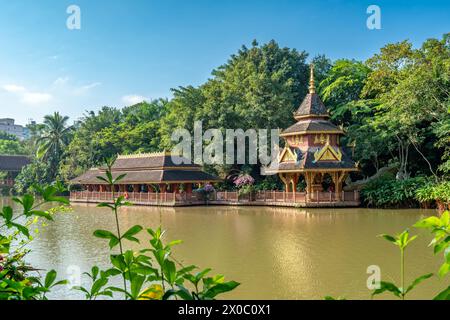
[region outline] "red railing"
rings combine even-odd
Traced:
[[[208,202],[229,203],[274,203],[315,203],[319,204],[328,203],[344,203],[346,202],[359,203],[359,192],[355,191],[338,193],[332,192],[313,192],[309,198],[306,192],[260,191],[240,196],[237,191],[222,191],[213,193],[208,196]],[[169,193],[137,193],[132,192],[128,193],[115,193],[115,197],[122,195],[126,195],[126,199],[136,204],[147,204],[151,205],[166,204],[184,204],[195,203],[200,204],[206,201],[200,194],[194,193],[183,193],[179,194]],[[112,201],[113,192],[72,191],[70,197],[71,201],[80,202],[108,202]]]
[[[355,191],[338,193],[332,192],[313,192],[309,198],[305,192],[296,192],[270,191],[258,191],[254,193],[239,196],[238,192],[224,192],[217,192],[211,197],[210,201],[229,202],[268,202],[275,203],[279,202],[286,203],[313,203],[311,202],[322,203],[347,202],[359,202],[359,192]]]

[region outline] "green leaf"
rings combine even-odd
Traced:
[[[134,237],[132,237],[143,230],[143,227],[138,225],[136,225],[132,227],[127,231],[123,234],[122,238],[124,238],[131,241],[138,242],[140,241]]]
[[[421,276],[414,280],[412,284],[408,287],[405,293],[406,294],[412,290],[419,284],[423,281],[432,277],[433,275],[433,273],[429,273],[431,274],[428,274]]]
[[[29,238],[30,236],[29,231],[27,227],[20,224],[14,223],[10,223],[11,226],[14,227],[20,232],[24,235]]]
[[[45,218],[46,219],[52,221],[54,220],[52,216],[51,217],[50,213],[43,211],[39,211],[35,210],[30,212],[30,215],[32,215]]]
[[[123,175],[119,175],[113,182],[115,184],[120,181],[124,178],[125,178],[126,174],[121,174]]]
[[[29,216],[30,214],[30,212],[34,204],[34,198],[33,196],[29,194],[25,194],[22,198],[22,204],[24,211],[25,212],[23,212],[25,216]]]
[[[131,283],[131,295],[134,300],[137,300],[139,297],[142,286],[145,280],[145,277],[140,275],[133,275]]]
[[[434,246],[434,254],[436,254],[442,251],[448,247],[449,245],[450,236],[448,237]]]
[[[115,208],[114,206],[108,203],[100,203],[96,206],[99,208],[101,208],[106,207],[111,209],[114,210]]]
[[[187,289],[181,286],[178,286],[179,290],[175,290],[171,289],[167,291],[166,292],[162,298],[162,300],[168,300],[173,296],[177,296],[181,298],[183,300],[188,300],[186,301],[194,300],[194,298],[189,292]]]
[[[446,300],[446,301],[450,300],[450,285],[449,287],[444,290],[445,291],[440,292],[437,296],[432,299],[434,300]]]
[[[106,278],[101,278],[97,280],[93,283],[91,290],[91,293],[89,293],[93,296],[97,295],[102,288],[108,283],[108,279]]]
[[[427,228],[436,227],[440,226],[441,222],[440,219],[434,216],[418,221],[414,226],[414,227],[419,228]]]
[[[106,239],[110,239],[109,245],[110,249],[111,249],[118,245],[120,242],[119,238],[112,233],[108,231],[104,230],[97,230],[94,232],[94,236],[100,238]]]
[[[401,291],[396,285],[392,283],[380,281],[380,288],[373,291],[372,296],[378,295],[387,291],[393,293],[395,296],[400,297],[402,292]]]
[[[213,299],[215,297],[220,294],[234,290],[238,285],[239,287],[240,283],[233,281],[229,281],[231,282],[220,283],[207,290],[204,295],[204,297]]]
[[[164,262],[164,266],[163,270],[167,281],[172,285],[175,283],[176,279],[176,268],[175,263],[169,260],[167,260]]]
[[[442,278],[447,275],[450,271],[450,264],[448,263],[444,263],[440,268],[438,273],[441,278]]]
[[[390,242],[395,243],[398,241],[392,236],[386,234],[383,234],[379,236]]]
[[[6,206],[4,207],[3,207],[1,215],[2,215],[6,222],[7,223],[8,223],[12,220],[13,214],[13,210],[10,206]]]
[[[110,258],[111,262],[113,265],[114,266],[122,272],[126,271],[127,265],[123,256],[121,255],[111,255]]]
[[[45,288],[50,288],[51,286],[54,282],[56,278],[57,274],[55,270],[52,270],[48,272],[45,278],[44,284]]]

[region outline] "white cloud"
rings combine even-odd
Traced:
[[[1,87],[6,91],[12,93],[17,93],[24,92],[27,90],[24,87],[12,84],[8,84]]]
[[[146,97],[138,95],[127,95],[122,97],[122,101],[128,106],[134,105],[140,103],[144,101],[148,101],[149,99]]]
[[[64,85],[69,81],[69,77],[60,77],[56,79],[53,83],[53,85],[58,86]]]
[[[25,92],[22,96],[21,101],[26,104],[33,105],[39,105],[41,104],[46,103],[52,100],[52,95],[46,93],[32,92]]]
[[[102,83],[100,82],[94,82],[92,83],[78,87],[73,90],[74,94],[83,94],[97,87],[102,85]]]
[[[18,96],[21,102],[28,105],[39,105],[48,102],[54,98],[51,94],[40,92],[32,92],[28,91],[25,87],[13,84],[8,84],[3,86],[2,85],[3,90]]]
[[[89,90],[101,85],[101,83],[99,82],[95,82],[90,84],[80,87],[82,88],[79,89],[85,90]]]

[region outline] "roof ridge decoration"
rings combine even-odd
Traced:
[[[153,157],[170,156],[172,155],[171,152],[165,150],[161,152],[147,153],[140,153],[124,155],[118,155],[117,159],[131,159],[144,158]]]

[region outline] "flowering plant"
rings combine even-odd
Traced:
[[[244,186],[249,186],[253,185],[255,181],[253,177],[247,174],[237,177],[234,181],[234,183],[236,187],[240,188]]]
[[[211,193],[215,191],[214,187],[212,187],[214,186],[210,184],[206,184],[204,188],[204,191],[207,193]]]

